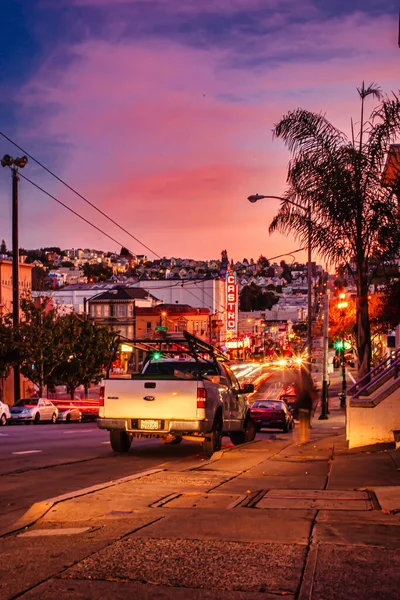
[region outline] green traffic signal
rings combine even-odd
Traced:
[[[337,351],[340,351],[344,349],[345,345],[343,341],[344,340],[337,340],[334,342],[334,346]]]
[[[334,346],[337,351],[341,351],[350,349],[351,348],[351,344],[349,341],[345,340],[339,340],[341,339],[334,341]]]

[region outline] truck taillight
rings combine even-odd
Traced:
[[[100,386],[99,393],[99,406],[104,406],[104,386]]]
[[[207,405],[207,393],[206,389],[202,388],[198,388],[197,393],[197,408],[200,409],[205,409]]]

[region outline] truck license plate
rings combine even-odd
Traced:
[[[158,420],[141,420],[140,424],[140,428],[143,429],[151,430],[155,430],[159,429],[159,424]]]

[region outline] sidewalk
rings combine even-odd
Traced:
[[[329,420],[318,420],[320,406],[316,410],[309,444],[298,445],[296,429],[293,435],[277,433],[272,441],[261,433],[250,445],[226,447],[209,461],[196,457],[183,461],[171,461],[160,469],[78,495],[42,503],[31,510],[32,525],[1,538],[0,598],[21,597],[25,599],[110,598],[221,600],[269,600],[283,598],[306,600],[391,600],[400,597],[400,453],[395,451],[363,452],[348,451],[344,438],[344,415],[331,383]]]

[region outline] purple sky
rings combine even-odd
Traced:
[[[224,248],[234,260],[273,256],[300,248],[299,241],[268,232],[268,226],[280,202],[263,200],[253,206],[245,199],[252,193],[283,195],[290,155],[280,140],[272,140],[272,128],[287,111],[300,107],[324,113],[336,125],[350,134],[350,118],[358,123],[360,104],[356,89],[362,82],[379,84],[383,92],[398,91],[400,50],[397,45],[398,4],[387,0],[310,1],[292,0],[59,0],[17,0],[8,7],[0,31],[3,60],[0,67],[5,76],[0,83],[1,131],[16,141],[157,254],[152,254],[31,162],[22,172],[117,240],[116,244],[22,180],[20,191],[20,245],[26,248],[49,246],[82,247],[119,251],[121,243],[137,254],[216,259]],[[1,236],[11,248],[10,175],[0,170]],[[0,137],[0,154],[20,152]],[[366,100],[367,110],[373,108],[375,100],[371,97]]]

